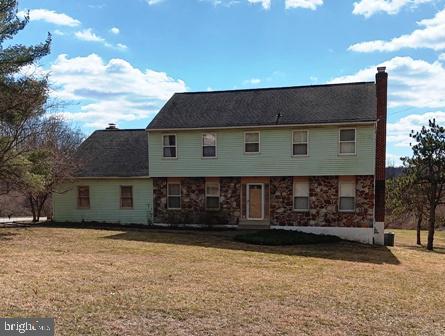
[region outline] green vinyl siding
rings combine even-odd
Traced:
[[[53,217],[55,221],[66,222],[95,221],[99,222],[129,224],[149,224],[152,220],[153,200],[153,185],[151,179],[83,179],[68,185],[63,185],[58,188],[58,192],[53,194]],[[133,186],[133,209],[121,209],[120,204],[120,186]],[[90,194],[90,209],[79,209],[77,206],[77,186],[89,186]]]
[[[260,129],[260,154],[244,154],[244,133],[249,129],[225,129],[208,131],[217,134],[217,158],[202,158],[202,135],[206,130],[196,130],[169,132],[164,134],[177,134],[177,159],[166,159],[162,157],[162,132],[149,131],[149,171],[151,177],[214,176],[280,176],[353,175],[373,175],[375,158],[375,126],[371,125],[350,126],[346,128],[356,128],[356,155],[338,155],[338,140],[340,127],[334,126],[329,126],[306,128],[266,128]],[[309,130],[309,151],[308,156],[298,157],[292,157],[292,131],[299,129]]]

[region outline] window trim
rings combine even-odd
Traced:
[[[357,152],[357,128],[351,127],[342,127],[344,128],[339,128],[338,135],[338,155],[343,156],[355,156]],[[341,141],[341,131],[344,130],[354,130],[354,153],[341,153],[341,143],[352,143],[352,141]]]
[[[310,133],[308,129],[295,129],[291,131],[291,156],[294,157],[308,157],[309,155],[309,139]],[[300,142],[302,143],[295,143],[294,140],[294,133],[296,132],[306,132],[307,136],[307,138],[306,143]],[[305,154],[294,154],[294,145],[297,144],[306,144],[307,148],[307,153]]]
[[[220,204],[221,200],[220,182],[212,181],[206,181],[205,184],[205,209],[211,211],[216,211],[220,210],[221,206]],[[218,207],[216,208],[209,208],[207,204],[207,197],[218,197]],[[207,190],[207,186],[210,184],[217,184],[218,188],[218,195],[208,195]]]
[[[202,159],[214,159],[218,158],[217,141],[217,133],[215,132],[204,132],[206,133],[202,133],[201,142],[201,155]],[[215,156],[204,156],[204,136],[207,134],[213,134],[215,137],[215,146],[214,144],[215,150]],[[212,147],[210,146],[205,146],[208,147]]]
[[[309,178],[300,178],[298,179],[294,179],[293,182],[293,211],[298,212],[309,212],[311,208],[310,195],[310,182]],[[295,198],[298,197],[304,197],[302,196],[296,196],[296,184],[303,181],[307,183],[308,185],[308,197],[307,195],[308,203],[308,208],[306,209],[297,209],[295,206]]]
[[[182,187],[181,182],[167,182],[167,195],[166,206],[168,210],[181,210],[182,208]],[[169,207],[169,203],[168,201],[169,197],[179,197],[180,202],[179,203],[179,208],[173,208]],[[169,192],[169,185],[176,185],[174,184],[179,185],[179,195],[170,195]]]
[[[84,185],[81,185],[77,186],[77,208],[80,209],[90,209],[91,207],[91,201],[90,190],[90,186]],[[80,203],[80,198],[81,200],[80,193],[80,188],[88,188],[88,206],[81,206]]]
[[[356,209],[357,189],[357,184],[356,177],[354,176],[339,176],[338,181],[338,212],[345,213],[355,213]],[[353,209],[349,210],[342,210],[340,207],[340,202],[342,197],[341,194],[341,186],[342,180],[345,181],[352,181],[354,184],[354,194]],[[343,196],[346,197],[350,197],[348,196]]]
[[[134,209],[134,200],[133,185],[120,185],[120,208],[122,209],[129,210]],[[122,188],[126,188],[131,188],[131,207],[123,206],[122,199],[123,201],[122,192]]]
[[[174,160],[178,158],[178,143],[177,134],[175,133],[165,133],[163,134],[162,135],[162,159],[169,160]],[[175,146],[166,146],[164,143],[164,137],[167,136],[174,136],[175,138]],[[175,149],[175,157],[168,157],[164,156],[164,148],[167,148],[165,147],[171,148],[169,147],[174,147]]]
[[[249,155],[253,155],[260,154],[261,152],[261,135],[260,131],[245,131],[244,134],[244,139],[243,150],[244,154]],[[250,144],[251,143],[258,143],[258,152],[246,152],[246,144]],[[258,135],[258,142],[246,142],[246,136],[247,134],[251,134],[253,133],[257,133]]]

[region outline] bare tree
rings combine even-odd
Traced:
[[[28,137],[26,144],[28,152],[27,159],[29,163],[29,167],[25,175],[19,181],[16,186],[19,191],[25,195],[28,200],[29,206],[33,216],[33,221],[39,221],[43,209],[51,193],[55,192],[56,187],[66,182],[72,181],[76,172],[80,167],[80,163],[76,157],[77,150],[83,139],[82,132],[73,129],[60,118],[52,117],[47,119],[43,119],[39,127],[39,131]]]

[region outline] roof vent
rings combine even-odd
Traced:
[[[108,130],[114,130],[118,129],[115,123],[109,123],[107,128],[105,129]]]

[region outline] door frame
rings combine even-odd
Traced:
[[[247,183],[246,186],[246,219],[249,220],[264,220],[265,212],[265,188],[264,183]],[[250,186],[261,186],[261,218],[250,218]]]

